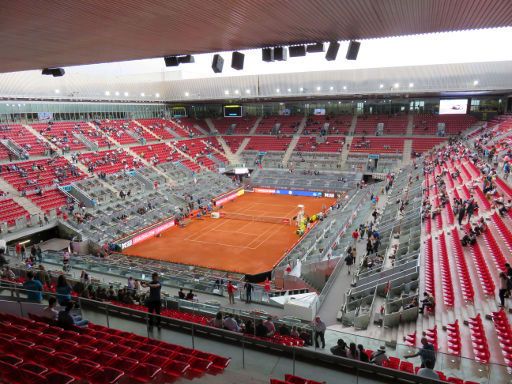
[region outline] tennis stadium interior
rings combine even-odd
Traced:
[[[507,0],[424,1],[298,0],[293,2],[205,0],[155,2],[144,0],[122,6],[93,0],[88,2],[8,2],[0,14],[0,211],[0,383],[296,383],[512,383],[512,314],[508,297],[512,283],[512,185],[508,181],[512,151],[512,55],[506,44],[512,37],[512,8]],[[55,311],[47,309],[51,299],[58,298]],[[160,308],[156,314],[148,312],[157,300]],[[72,313],[69,327],[60,317]]]

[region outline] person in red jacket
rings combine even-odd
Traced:
[[[352,237],[354,241],[354,243],[356,243],[359,237],[359,232],[356,228],[352,233]]]
[[[230,282],[232,281],[228,281],[227,285],[227,289],[229,301],[230,304],[235,304],[235,300],[234,296],[236,289],[236,287]]]

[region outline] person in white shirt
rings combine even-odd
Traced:
[[[231,331],[236,332],[240,332],[240,327],[236,321],[231,314],[230,314],[226,316],[223,322],[224,328]]]
[[[438,380],[440,379],[438,373],[433,370],[434,366],[434,363],[430,360],[426,360],[425,362],[425,366],[424,368],[420,368],[417,373],[417,376],[434,379]]]
[[[49,320],[56,321],[58,317],[59,312],[55,309],[56,305],[56,298],[54,297],[50,297],[48,301],[48,307],[44,308],[41,314],[41,316]]]

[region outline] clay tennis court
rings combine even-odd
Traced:
[[[299,238],[295,233],[296,226],[263,222],[223,218],[215,219],[207,217],[200,220],[195,218],[184,228],[172,228],[162,233],[161,237],[152,238],[124,250],[124,254],[184,264],[193,265],[224,271],[236,272],[253,275],[269,271],[281,260],[285,253]],[[312,215],[321,211],[323,206],[331,206],[335,200],[331,198],[325,198],[247,193],[236,199],[224,204],[223,212],[255,216],[285,217],[291,218],[297,215],[297,204],[304,204],[306,215]]]

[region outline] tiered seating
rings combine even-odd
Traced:
[[[251,138],[245,149],[246,150],[271,151],[286,151],[291,141],[290,137],[281,138],[275,137],[256,136]]]
[[[171,124],[167,120],[159,118],[152,118],[150,119],[137,119],[137,121],[150,130],[154,135],[163,139],[172,139],[176,137],[170,133],[166,128],[171,128]]]
[[[81,150],[86,148],[85,144],[74,136],[73,133],[80,133],[80,128],[78,127],[87,123],[67,122],[55,122],[51,125],[46,124],[32,124],[32,127],[48,140],[62,149],[67,149],[71,151]]]
[[[403,138],[395,138],[375,137],[365,137],[364,140],[360,137],[354,137],[350,150],[351,152],[374,153],[394,153],[398,154],[403,152],[404,140]]]
[[[46,159],[34,161],[28,161],[16,163],[18,171],[9,172],[3,171],[1,177],[19,191],[26,190],[33,190],[38,186],[42,188],[53,185],[57,182],[60,184],[66,185],[81,179],[86,176],[80,170],[71,164],[63,157],[52,159]],[[11,163],[6,166],[11,168]],[[18,170],[23,169],[24,173]]]
[[[407,129],[408,121],[408,116],[379,115],[371,115],[367,116],[359,116],[357,120],[357,124],[355,130],[355,135],[375,135],[377,130],[377,123],[384,123],[384,134],[391,135],[405,135]]]
[[[131,147],[130,149],[134,151],[138,155],[142,158],[150,162],[154,165],[159,164],[165,162],[172,162],[181,160],[184,157],[178,152],[165,143],[159,143],[157,144],[152,144],[148,145]]]
[[[312,116],[308,117],[305,128],[303,134],[315,134],[319,133],[323,127],[325,123],[329,124],[328,134],[333,135],[345,135],[349,132],[353,116],[351,115],[341,115],[331,116],[325,115],[327,116]]]
[[[495,288],[494,282],[490,273],[486,262],[481,251],[480,247],[478,243],[471,246],[474,263],[482,288],[485,294],[489,296],[494,296]]]
[[[461,336],[460,332],[459,323],[457,319],[455,322],[447,325],[446,327],[447,335],[448,349],[448,353],[460,356],[462,347],[461,346]]]
[[[432,328],[424,331],[423,330],[423,335],[428,341],[430,343],[433,345],[435,350],[437,351],[438,349],[438,334],[437,325]]]
[[[274,134],[278,134],[293,135],[297,131],[301,121],[303,117],[299,116],[271,116],[267,117],[264,117],[260,122],[256,130],[255,134],[271,134],[276,124],[279,123],[281,124],[278,132],[274,132]]]
[[[229,364],[230,359],[204,352],[114,329],[92,324],[87,328],[67,331],[40,321],[35,321],[4,314],[0,314],[2,337],[10,342],[0,344],[0,375],[3,380],[14,384],[31,383],[38,384],[86,382],[93,384],[117,383],[121,379],[129,383],[172,382],[182,377],[189,379],[200,377],[206,374],[221,374]]]
[[[13,226],[17,218],[24,217],[29,218],[29,213],[21,206],[17,204],[14,200],[10,199],[4,199],[0,198],[0,223],[6,222],[8,226]]]
[[[463,251],[462,246],[459,235],[458,231],[455,227],[450,234],[452,234],[453,252],[455,256],[456,265],[460,283],[461,283],[461,289],[465,302],[473,302],[474,296],[474,292],[471,279],[469,273],[468,267],[465,260]]]
[[[488,363],[490,358],[490,354],[484,327],[482,321],[480,314],[477,315],[477,316],[468,320],[469,327],[471,336],[471,340],[473,348],[474,358],[477,361],[486,364]]]
[[[498,231],[501,237],[507,245],[510,251],[511,249],[512,251],[512,233],[509,229],[504,223],[500,216],[495,212],[495,213],[491,215],[492,220]]]
[[[483,233],[485,243],[486,243],[489,251],[494,261],[496,269],[499,271],[505,271],[505,265],[507,261],[502,251],[498,245],[491,231],[489,229]]]
[[[503,180],[498,176],[497,175],[494,181],[500,189],[507,197],[508,199],[512,199],[512,188]]]
[[[505,310],[500,310],[500,311],[492,313],[492,317],[500,347],[506,364],[510,368],[512,368],[512,328],[506,314]]]
[[[8,124],[0,127],[0,139],[10,139],[23,148],[27,151],[29,155],[44,155],[47,148],[43,141],[35,136],[26,128],[19,124]],[[8,157],[8,153],[6,153],[6,157]]]
[[[116,141],[123,145],[137,143],[137,140],[128,133],[127,130],[129,127],[133,127],[134,123],[129,121],[123,120],[106,120],[101,122],[100,129],[107,133]]]
[[[442,277],[442,281],[443,301],[446,306],[451,307],[454,305],[454,296],[453,285],[451,277],[450,262],[449,262],[446,244],[445,234],[443,233],[439,235],[439,260],[441,273]]]
[[[429,293],[435,297],[434,267],[433,248],[433,244],[432,237],[429,237],[425,244],[425,291]]]
[[[469,128],[472,124],[476,123],[477,119],[471,115],[460,115],[456,114],[452,115],[440,115],[423,114],[414,116],[414,124],[413,135],[436,135],[437,131],[438,123],[445,123],[445,131],[446,135],[456,135]]]
[[[68,199],[66,195],[58,189],[53,189],[45,191],[41,196],[34,194],[27,196],[30,200],[40,207],[43,212],[47,212],[54,208],[58,209],[68,204]]]
[[[78,157],[79,161],[89,168],[92,167],[92,171],[97,173],[104,172],[108,174],[112,173],[116,173],[124,169],[130,169],[143,165],[138,162],[134,162],[134,158],[123,150],[108,150],[106,151],[92,152],[81,154]]]
[[[218,132],[223,135],[226,134],[238,134],[247,135],[253,127],[257,119],[253,117],[247,117],[243,118],[220,118],[212,120],[213,123]],[[235,124],[234,130],[230,127]]]
[[[217,169],[217,164],[207,156],[211,154],[212,149],[207,146],[202,139],[194,139],[184,140],[177,142],[172,143],[180,150],[186,153],[193,158],[195,162],[206,167],[211,170]]]
[[[302,377],[289,374],[285,374],[284,382],[283,380],[275,379],[270,378],[270,384],[325,384],[325,383],[309,379],[304,378]]]
[[[242,142],[246,137],[244,136],[223,136],[224,139],[226,143],[230,148],[232,152],[232,153],[236,153]]]
[[[183,137],[200,136],[204,134],[194,126],[197,125],[207,132],[210,130],[204,127],[207,125],[203,121],[191,118],[180,118],[178,119],[170,120],[173,125],[172,129]]]
[[[316,143],[316,137],[300,137],[300,138],[294,150],[301,152],[341,152],[345,141],[345,138],[341,136],[325,136],[325,142],[321,143]]]
[[[412,151],[416,153],[421,153],[426,152],[443,142],[447,140],[446,139],[440,138],[422,138],[414,137],[416,138],[412,138]]]

